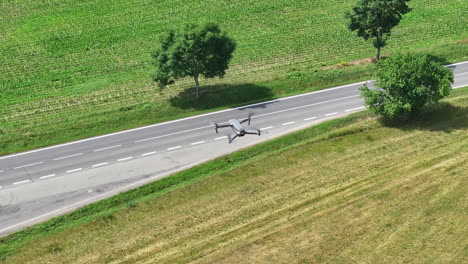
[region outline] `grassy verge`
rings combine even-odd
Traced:
[[[94,0],[72,5],[69,1],[40,2],[21,0],[0,2],[0,32],[5,32],[0,39],[0,155],[92,136],[232,106],[269,99],[368,78],[371,71],[364,66],[339,67],[358,60],[365,60],[376,53],[371,44],[356,37],[346,29],[343,12],[351,7],[355,0],[309,1],[260,0],[246,4],[229,1],[188,0],[182,3],[166,0],[156,3],[140,0],[121,2],[110,0]],[[198,101],[187,98],[191,92],[192,80],[184,80],[159,94],[150,80],[151,66],[149,56],[157,36],[169,28],[182,26],[186,21],[201,22],[208,20],[219,23],[237,40],[239,47],[225,79],[203,80],[204,97]],[[453,17],[462,17],[467,5],[465,1],[424,0],[410,2],[414,10],[407,15],[397,27],[384,53],[390,53],[403,49],[436,51],[447,61],[460,61],[467,57],[466,28],[463,19],[453,21]]]
[[[365,112],[327,122],[215,160],[156,182],[91,205],[72,213],[0,239],[0,252],[8,263],[47,262],[83,262],[100,263],[113,261],[120,263],[148,262],[169,263],[190,261],[236,263],[241,259],[257,262],[286,262],[292,259],[305,262],[385,261],[420,262],[459,262],[466,258],[462,233],[464,229],[463,213],[466,208],[466,195],[463,189],[468,161],[466,153],[468,138],[467,130],[468,88],[454,90],[452,97],[439,105],[427,108],[418,121],[405,124],[383,124],[376,118]]]
[[[0,155],[8,154],[66,142],[146,125],[243,105],[308,92],[370,79],[375,66],[368,59],[322,67],[291,68],[284,75],[268,80],[254,83],[214,85],[204,87],[200,99],[194,99],[194,88],[186,89],[177,96],[168,99],[164,101],[145,101],[111,110],[94,109],[87,111],[71,114],[67,112],[56,115],[47,111],[37,110],[42,114],[46,115],[47,123],[41,125],[39,121],[20,120],[16,123],[0,123]],[[454,62],[468,60],[468,55],[465,51],[468,46],[468,42],[458,42],[450,45],[439,46],[421,50],[434,55],[446,64]]]

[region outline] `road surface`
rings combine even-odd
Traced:
[[[0,235],[4,235],[105,198],[214,158],[319,122],[365,109],[358,89],[364,82],[352,84],[319,91],[201,115],[101,136],[36,150],[0,157]],[[228,128],[221,129],[217,135],[211,122],[224,123],[231,119],[245,119],[249,114],[253,114],[252,124],[263,132],[261,136],[250,135],[235,140],[232,144],[228,144],[227,135],[233,132]],[[455,78],[454,89],[468,85],[468,61],[447,66],[454,70]]]

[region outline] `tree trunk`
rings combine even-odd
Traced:
[[[196,75],[195,77],[194,75],[194,79],[196,84],[196,98],[200,97],[199,96],[199,84],[198,75]]]
[[[378,30],[377,43],[377,60],[381,59],[380,58],[380,54],[382,43],[382,35],[380,30]]]

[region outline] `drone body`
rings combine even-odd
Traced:
[[[218,132],[218,128],[231,127],[235,135],[233,136],[228,136],[228,140],[230,144],[235,138],[245,136],[246,134],[250,134],[259,135],[259,137],[261,133],[259,129],[253,128],[247,129],[242,126],[242,122],[243,123],[248,121],[248,125],[250,125],[251,120],[251,116],[249,114],[249,117],[240,121],[233,119],[229,120],[227,125],[219,125],[215,123],[215,130],[217,134]]]

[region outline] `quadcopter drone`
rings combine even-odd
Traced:
[[[235,135],[233,136],[229,135],[228,138],[229,143],[231,143],[235,138],[244,136],[244,135],[248,134],[259,135],[260,137],[261,132],[260,130],[253,127],[249,127],[249,129],[244,128],[241,123],[244,123],[248,121],[248,125],[250,126],[251,120],[251,115],[249,115],[249,117],[245,119],[241,120],[232,119],[228,121],[229,124],[224,125],[220,125],[214,122],[216,134],[217,132],[218,134],[218,128],[231,127]]]

